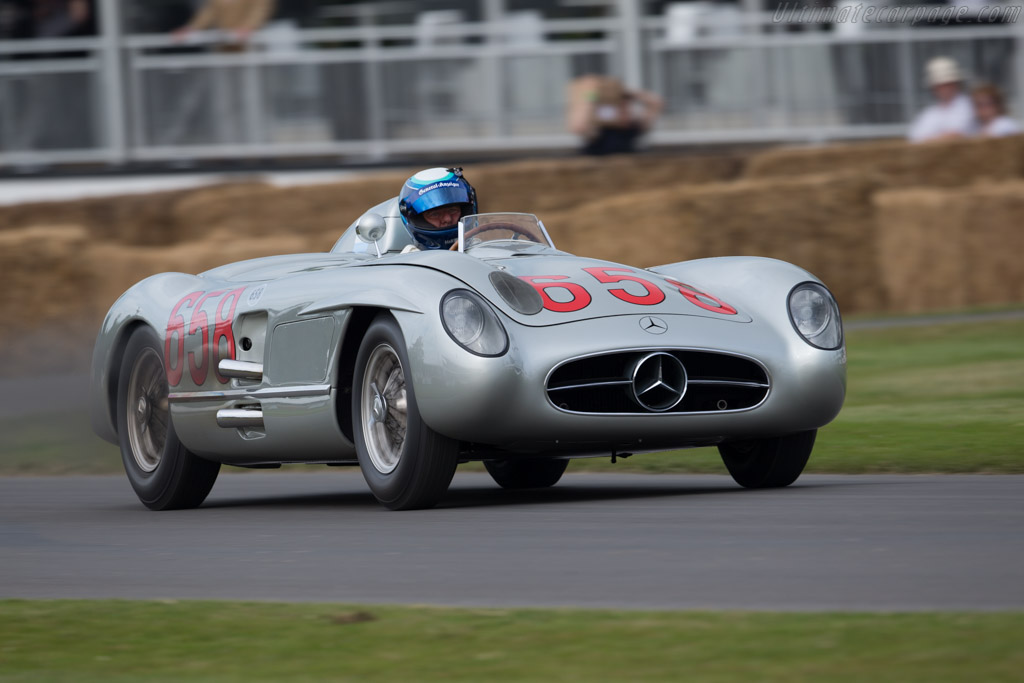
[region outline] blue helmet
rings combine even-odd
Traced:
[[[432,168],[418,172],[406,181],[401,191],[399,208],[403,221],[413,238],[425,249],[447,249],[457,240],[458,231],[457,222],[449,226],[435,227],[423,217],[424,212],[444,206],[459,205],[460,217],[477,213],[477,202],[475,189],[462,177],[462,168]]]

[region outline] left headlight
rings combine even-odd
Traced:
[[[442,300],[440,309],[443,326],[450,337],[467,350],[477,355],[494,357],[503,355],[508,350],[508,336],[498,317],[489,304],[478,295],[468,290],[459,289],[448,292]]]
[[[794,327],[803,339],[813,346],[826,350],[834,350],[840,348],[843,342],[843,330],[838,306],[833,296],[823,285],[812,282],[798,284],[790,293],[788,303],[789,315]]]

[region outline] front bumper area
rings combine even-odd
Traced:
[[[820,428],[836,417],[845,398],[845,350],[825,351],[808,346],[788,326],[754,322],[746,324],[726,323],[702,317],[680,315],[667,317],[669,332],[655,337],[643,331],[639,323],[642,316],[618,316],[545,327],[525,327],[504,319],[511,341],[509,353],[500,358],[482,358],[469,354],[452,343],[435,350],[438,355],[423,353],[411,354],[414,388],[423,418],[435,431],[456,439],[515,452],[554,452],[573,454],[666,449],[716,443],[724,440],[767,437]],[[581,414],[562,411],[550,401],[544,384],[552,369],[567,359],[623,349],[663,350],[696,349],[750,357],[764,366],[771,386],[763,402],[750,409],[671,414],[653,412],[637,414]],[[429,325],[424,315],[399,322]]]

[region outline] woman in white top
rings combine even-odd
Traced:
[[[972,91],[972,101],[981,137],[999,137],[1020,134],[1021,128],[1006,112],[1005,100],[1001,91],[996,86],[989,84],[983,84],[975,87]]]

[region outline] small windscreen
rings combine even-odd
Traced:
[[[485,243],[510,242],[534,243],[552,247],[554,246],[542,222],[534,214],[520,213],[488,213],[466,216],[461,219],[459,225],[459,251],[464,251]]]

